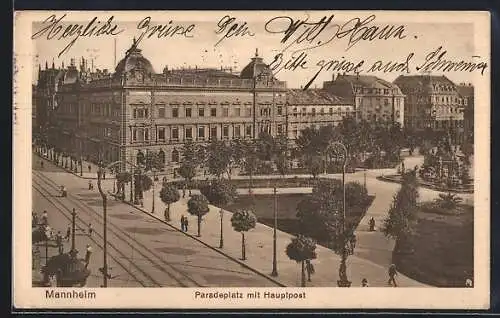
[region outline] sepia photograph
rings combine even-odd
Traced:
[[[266,11],[258,12],[181,11],[101,12],[44,11],[15,13],[14,150],[14,246],[14,283],[35,295],[32,301],[18,290],[18,302],[33,306],[106,306],[104,299],[116,298],[107,305],[173,308],[198,306],[330,308],[340,306],[338,297],[353,297],[352,308],[370,307],[380,299],[380,308],[404,307],[406,303],[392,304],[400,297],[416,308],[462,308],[487,308],[489,304],[489,144],[490,83],[489,14],[478,12],[405,12],[404,16],[395,12]]]

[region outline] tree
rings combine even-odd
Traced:
[[[417,201],[419,196],[418,189],[418,185],[416,177],[416,171],[411,170],[403,175],[402,185],[398,193],[394,196],[392,205],[389,209],[387,218],[384,221],[383,231],[386,236],[396,239],[396,252],[402,252],[404,248],[408,247],[409,239],[410,236],[413,232],[415,223],[417,219],[418,206]]]
[[[90,274],[90,272],[85,266],[82,261],[72,256],[68,253],[60,254],[52,257],[48,260],[46,265],[42,269],[42,273],[45,277],[44,281],[48,281],[50,276],[56,276],[57,283],[58,287],[73,287],[78,286],[82,287],[85,286],[87,279]]]
[[[209,203],[207,199],[204,195],[199,195],[195,194],[189,199],[188,204],[188,212],[192,215],[196,216],[197,218],[198,230],[198,237],[201,237],[201,223],[203,216],[209,212],[209,208],[208,205]]]
[[[297,237],[293,238],[286,248],[286,253],[288,257],[292,260],[296,261],[297,263],[301,263],[301,288],[306,286],[305,261],[308,260],[316,259],[316,254],[315,250],[316,248],[316,244],[314,240],[310,238],[303,235],[298,235]]]
[[[255,227],[257,219],[253,212],[249,210],[239,210],[232,214],[231,221],[232,225],[235,231],[240,232],[242,236],[242,260],[246,260],[245,232],[246,232]]]
[[[212,139],[207,147],[206,152],[207,153],[206,160],[206,165],[210,173],[215,176],[219,179],[221,179],[224,173],[228,172],[231,163],[232,157],[231,147],[227,145],[224,141],[220,140]]]
[[[305,164],[308,169],[309,173],[311,174],[314,179],[316,179],[319,174],[320,174],[322,170],[323,162],[322,158],[318,155],[307,155],[305,158]]]
[[[180,167],[179,166],[178,172],[181,177],[185,179],[186,185],[188,186],[189,190],[189,195],[191,195],[192,181],[196,175],[196,166],[189,162],[183,162]]]
[[[226,205],[233,201],[237,197],[237,193],[236,188],[231,182],[221,179],[222,180],[218,180],[214,179],[216,180],[212,180],[210,184],[206,184],[200,188],[200,192],[206,197],[211,204],[221,207]]]
[[[160,192],[160,197],[163,203],[164,202],[167,206],[167,207],[164,212],[165,219],[168,223],[170,220],[170,204],[177,202],[180,198],[180,196],[177,188],[170,184],[166,183],[164,183],[162,188]]]
[[[116,178],[118,185],[118,191],[120,195],[122,200],[126,199],[125,198],[125,184],[127,184],[132,181],[132,176],[129,172],[123,171],[125,172],[120,172],[116,174]],[[131,200],[132,202],[132,197]]]
[[[446,194],[441,193],[439,194],[437,199],[435,199],[435,202],[442,208],[450,210],[455,209],[463,200],[463,199],[459,197],[459,196],[450,192]]]

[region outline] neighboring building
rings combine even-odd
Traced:
[[[398,86],[374,76],[358,75],[339,75],[332,80],[323,83],[323,88],[335,95],[341,97],[349,103],[355,105],[356,118],[358,121],[365,120],[369,122],[396,123],[397,122],[403,127],[405,117],[404,96]]]
[[[56,94],[59,87],[60,80],[64,75],[64,71],[59,68],[55,68],[54,62],[50,69],[46,61],[44,71],[39,65],[38,75],[38,79],[36,87],[32,92],[34,96],[31,97],[35,100],[36,107],[35,109],[36,127],[35,132],[41,133],[42,132],[47,133],[53,112],[57,107]]]
[[[293,140],[300,136],[300,132],[307,127],[313,127],[318,129],[323,126],[326,126],[331,124],[335,126],[347,117],[352,117],[356,118],[355,106],[353,102],[340,98],[325,90],[321,89],[291,89],[287,91],[288,119],[288,138]]]
[[[77,156],[88,156],[90,160],[107,162],[122,161],[121,170],[127,170],[134,165],[150,150],[159,153],[167,170],[171,173],[181,160],[180,153],[183,143],[188,140],[204,143],[211,139],[252,138],[261,131],[267,131],[274,135],[283,130],[286,123],[286,110],[285,103],[286,83],[272,77],[270,69],[257,54],[239,75],[224,70],[195,68],[170,71],[166,66],[161,74],[155,73],[151,63],[144,57],[135,42],[117,65],[114,74],[104,71],[89,72],[83,60],[79,72],[73,62],[64,73],[57,95],[58,108],[56,114],[59,132],[57,140],[60,147]]]
[[[36,106],[37,98],[37,92],[36,85],[32,85],[32,131],[33,133],[37,133],[38,127],[36,116],[37,110]]]
[[[464,140],[471,143],[474,143],[474,87],[470,84],[461,83],[458,87],[459,94],[461,95],[464,101]]]
[[[414,75],[408,76],[400,75],[394,82],[406,96],[405,109],[405,125],[413,128],[418,131],[429,127],[435,131],[449,131],[450,129],[455,132],[454,142],[463,140],[464,128],[464,115],[463,110],[467,103],[467,99],[462,98],[457,86],[445,76],[419,75]]]

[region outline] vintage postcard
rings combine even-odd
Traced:
[[[21,11],[14,14],[14,142],[13,279],[14,305],[18,308],[152,308],[167,309],[310,308],[488,309],[490,298],[490,16],[488,12],[307,11],[87,11]]]

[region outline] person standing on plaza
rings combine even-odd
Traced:
[[[369,225],[370,231],[375,231],[375,221],[373,217],[371,217],[369,221]]]
[[[91,170],[91,166],[89,163],[88,167],[88,171],[90,174]]]
[[[186,192],[186,185],[187,184],[183,183],[182,192],[182,196],[184,199]]]
[[[87,243],[85,258],[85,268],[87,268],[90,260],[90,257],[92,253],[92,249],[90,245],[88,244]]]
[[[315,270],[313,264],[312,265],[311,260],[306,260],[306,269],[308,276],[308,282],[311,282],[311,274],[312,276],[315,272]]]
[[[395,264],[391,264],[388,271],[389,277],[388,284],[393,286],[396,287],[397,287],[397,283],[396,282],[395,277],[397,274],[396,266]]]
[[[181,225],[181,229],[184,233],[185,225],[185,217],[186,216],[182,215],[180,221]]]
[[[55,238],[58,249],[59,254],[63,254],[64,250],[63,244],[62,241],[62,235],[60,231],[58,231]]]
[[[89,180],[88,187],[89,190],[93,190],[93,185],[92,180]]]
[[[91,237],[93,232],[93,227],[91,223],[89,223],[88,226],[88,233],[89,237]]]
[[[188,230],[188,223],[189,225],[188,219],[186,216],[184,219],[184,232],[187,232]]]
[[[42,214],[42,223],[43,225],[47,225],[48,223],[48,215],[46,210],[44,210]]]

